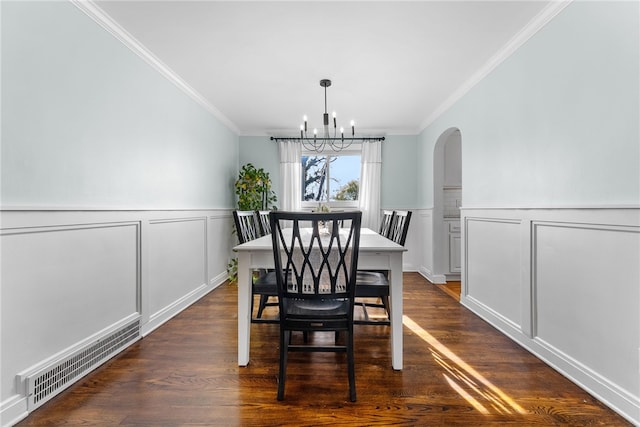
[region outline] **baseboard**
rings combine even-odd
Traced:
[[[444,275],[439,275],[433,274],[430,270],[423,266],[419,268],[418,272],[425,278],[430,282],[434,284],[445,284],[447,283],[446,276]]]
[[[147,323],[141,326],[141,336],[144,337],[149,334],[195,302],[214,289],[206,284],[202,284],[191,292],[159,311],[152,315]]]
[[[226,271],[217,275],[209,280],[209,286],[213,287],[215,289],[226,281],[228,280],[228,274]]]
[[[16,394],[10,398],[0,403],[0,426],[5,427],[9,427],[14,425],[28,416],[29,413],[27,409],[27,397]]]

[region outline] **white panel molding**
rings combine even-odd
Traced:
[[[463,257],[463,290],[460,302],[465,306],[520,345],[597,398],[631,422],[640,426],[640,391],[628,390],[616,382],[591,368],[576,354],[570,354],[557,348],[537,335],[538,314],[536,289],[538,285],[536,255],[539,250],[536,234],[539,227],[556,227],[588,232],[595,231],[618,232],[621,239],[632,233],[640,248],[640,209],[626,207],[615,209],[589,208],[571,209],[499,209],[495,208],[481,209],[464,208],[461,212],[463,220],[462,236],[464,244]],[[469,258],[468,248],[469,244],[468,225],[469,221],[484,221],[509,224],[520,223],[520,241],[519,248],[513,248],[520,251],[520,276],[523,288],[522,301],[522,324],[520,328],[500,313],[469,295],[467,291],[469,265],[475,261]],[[640,349],[635,349],[633,354],[625,356],[637,360],[640,369]],[[635,305],[634,313],[640,312],[640,301],[634,301]],[[634,266],[624,274],[634,277]],[[628,375],[639,375],[635,370]],[[640,336],[631,338],[640,341]],[[473,283],[477,287],[483,284]]]
[[[538,313],[537,300],[537,261],[536,254],[538,251],[538,229],[541,227],[548,227],[567,228],[581,230],[590,230],[609,231],[640,234],[640,226],[617,225],[587,222],[567,222],[545,221],[529,221],[530,225],[529,232],[529,238],[530,244],[527,246],[530,248],[529,259],[531,291],[531,319],[532,323],[531,330],[531,337],[535,337],[538,335],[537,326],[537,317]],[[637,242],[640,244],[640,235]]]
[[[574,0],[560,0],[551,2],[514,36],[492,57],[475,73],[465,82],[450,96],[430,115],[425,120],[421,125],[417,132],[418,134],[435,121],[436,119],[450,108],[499,65],[513,54],[532,37]]]
[[[461,274],[462,281],[461,292],[461,296],[469,297],[469,292],[468,285],[469,281],[468,274],[468,265],[464,265],[469,258],[469,244],[468,235],[469,224],[474,222],[481,223],[494,223],[514,225],[517,224],[521,224],[522,220],[513,218],[513,215],[503,217],[495,216],[488,216],[484,217],[480,216],[470,216],[462,215],[462,208],[461,211],[461,238],[463,242],[462,256],[463,270]]]
[[[207,216],[198,216],[180,216],[165,218],[154,218],[149,221],[149,226],[150,230],[159,225],[171,224],[180,225],[184,224],[197,223],[201,229],[202,247],[199,249],[201,257],[198,263],[201,270],[200,282],[198,286],[182,297],[166,306],[161,308],[154,313],[149,306],[149,323],[142,325],[143,336],[147,334],[174,316],[212,289],[207,285],[209,281],[208,276],[208,225]],[[157,266],[151,265],[151,261],[147,258],[148,266],[149,271]],[[157,283],[148,283],[150,291],[152,286],[157,286]],[[175,285],[180,286],[177,282]]]
[[[135,244],[136,248],[126,260],[127,267],[135,275],[136,290],[132,316],[139,317],[141,324],[140,336],[144,336],[160,326],[178,313],[227,280],[226,264],[228,259],[229,243],[223,243],[213,252],[209,252],[209,242],[222,239],[230,243],[231,227],[231,209],[139,210],[103,210],[81,209],[43,210],[39,209],[13,210],[3,208],[0,212],[0,236],[41,235],[46,236],[50,233],[110,229],[119,230],[123,227],[135,227],[134,235],[128,234],[135,240],[127,240],[127,244]],[[203,224],[199,231],[189,226],[188,230],[197,241],[196,245],[204,244],[201,251],[191,245],[201,258],[195,265],[202,265],[201,283],[184,292],[156,313],[149,313],[149,267],[149,238],[154,225],[177,223],[193,224],[194,220]],[[28,415],[27,396],[9,391],[9,395],[0,395],[0,425],[12,425]],[[7,304],[11,304],[10,300],[11,278],[5,277],[2,284],[2,297]],[[3,334],[21,334],[21,324],[3,324]],[[39,265],[29,258],[28,251],[18,260],[31,268],[38,269]],[[37,358],[36,365],[60,355],[56,353]],[[2,371],[0,378],[14,379],[18,373]],[[53,281],[47,287],[64,287],[65,283]],[[121,303],[131,305],[133,300],[129,299]],[[97,330],[91,332],[90,337],[101,332]],[[210,256],[220,258],[210,261]],[[194,241],[187,237],[187,244]],[[80,240],[79,245],[87,241]],[[181,232],[176,235],[180,238]]]
[[[157,218],[149,220],[149,224],[157,224],[172,223],[183,222],[198,221],[206,223],[206,216],[194,216],[192,217],[181,217],[161,218]]]
[[[138,221],[125,221],[121,222],[111,222],[97,223],[75,224],[47,225],[22,226],[16,227],[4,227],[0,229],[0,235],[30,234],[62,231],[85,230],[118,227],[135,226],[137,229],[141,223]]]
[[[180,76],[148,50],[145,46],[118,24],[106,13],[103,10],[90,0],[68,0],[102,27],[119,41],[142,59],[163,76],[213,115],[236,134],[240,134],[239,130],[235,124],[210,103],[200,94],[183,80]]]

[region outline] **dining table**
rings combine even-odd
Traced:
[[[401,370],[403,366],[403,283],[402,270],[404,247],[368,228],[361,228],[360,233],[358,264],[357,269],[362,270],[388,271],[390,290],[390,328],[392,369]],[[257,269],[274,269],[274,256],[272,238],[270,234],[236,246],[232,249],[238,254],[237,274],[238,292],[238,366],[248,366],[250,359],[251,314],[252,282],[252,272]]]

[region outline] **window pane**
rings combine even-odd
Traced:
[[[326,156],[302,156],[301,160],[303,177],[302,188],[302,201],[326,201],[327,187],[327,181]]]
[[[361,156],[357,155],[347,155],[343,156],[337,156],[332,158],[330,164],[330,181],[329,192],[331,201],[342,200],[358,200],[361,160]]]

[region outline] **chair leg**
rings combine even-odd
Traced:
[[[381,299],[384,307],[387,313],[389,320],[391,314],[390,310],[389,297],[387,296],[382,296]]]
[[[256,317],[261,319],[263,311],[268,301],[269,297],[268,295],[260,295],[260,301],[257,315]]]
[[[291,335],[290,336],[290,331],[286,331],[281,328],[280,335],[280,361],[278,382],[277,399],[278,401],[282,401],[284,398],[286,372],[288,349],[289,344]]]
[[[353,340],[353,328],[347,332],[348,337],[346,337],[347,341],[347,352],[348,368],[349,388],[350,400],[355,403],[356,399],[355,373],[354,351]]]

